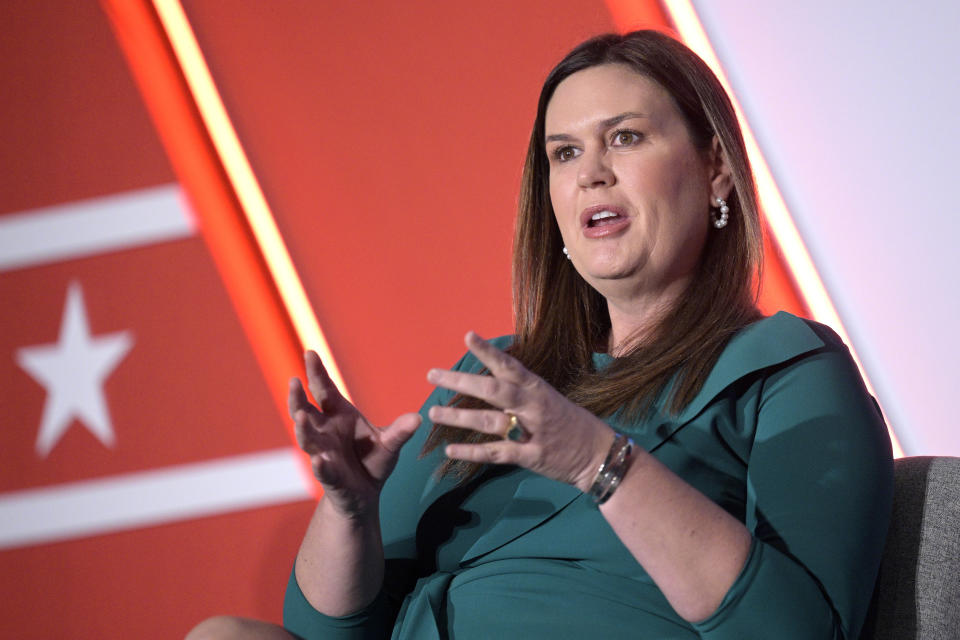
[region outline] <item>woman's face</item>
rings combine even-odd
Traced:
[[[643,298],[654,302],[662,296],[678,294],[693,273],[710,229],[710,206],[716,196],[726,198],[730,188],[729,175],[717,149],[699,150],[693,144],[683,117],[669,95],[658,84],[622,65],[606,64],[574,73],[558,85],[545,113],[546,150],[550,163],[550,196],[561,235],[577,271],[605,297]]]

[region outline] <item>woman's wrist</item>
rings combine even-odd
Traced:
[[[597,505],[602,505],[614,494],[633,462],[633,453],[635,446],[632,439],[621,433],[616,433],[614,440],[604,460],[599,467],[588,492]]]
[[[592,441],[592,446],[586,447],[590,452],[586,466],[577,477],[574,486],[584,493],[589,493],[599,470],[605,459],[615,439],[616,432],[604,423],[601,422],[602,427]]]
[[[342,524],[342,526],[360,529],[379,524],[379,495],[368,500],[358,501],[346,508],[339,504],[330,495],[325,493],[321,499],[318,508],[325,521],[335,521]]]

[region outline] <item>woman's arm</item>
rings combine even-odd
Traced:
[[[748,494],[758,496],[748,516],[749,528],[644,451],[638,451],[620,487],[600,509],[620,538],[660,588],[677,613],[692,623],[706,623],[714,637],[732,637],[723,618],[730,616],[742,624],[745,609],[757,624],[739,628],[767,629],[779,637],[815,637],[824,628],[831,638],[835,627],[855,628],[869,595],[884,532],[871,537],[868,552],[845,556],[868,527],[886,517],[882,506],[889,503],[889,478],[884,476],[883,427],[854,371],[842,369],[849,358],[835,351],[793,368],[792,374],[765,391],[754,453],[750,460]],[[519,363],[471,334],[466,344],[494,375],[484,377],[434,370],[428,377],[433,383],[483,399],[518,416],[531,435],[523,444],[504,440],[476,445],[449,445],[448,456],[484,463],[516,464],[587,491],[613,440],[612,430],[600,420],[570,402]],[[492,434],[504,434],[509,420],[502,411],[483,411],[436,407],[429,413],[434,420]],[[781,430],[799,435],[809,446],[793,450],[800,458],[786,469],[783,457],[770,455],[769,434]],[[834,563],[838,576],[858,575],[854,580],[864,593],[851,597],[849,584],[824,585],[808,565]],[[853,463],[836,456],[829,458],[843,482],[828,474],[821,478],[823,466],[805,456],[825,456],[820,447],[829,446],[826,427]],[[787,514],[776,528],[763,528],[764,510]],[[820,542],[804,549],[807,557],[790,555],[804,536]],[[820,526],[841,536],[839,542],[819,534]],[[828,492],[812,490],[827,481],[836,483]],[[825,426],[809,435],[807,423],[812,421]],[[795,597],[809,608],[788,609]],[[758,612],[764,609],[778,612],[773,618],[763,618]],[[876,490],[861,485],[876,481]],[[791,510],[803,515],[791,520]],[[797,376],[807,382],[798,386]]]
[[[857,638],[870,601],[886,537],[892,498],[893,481],[891,448],[885,425],[873,399],[865,390],[856,366],[837,337],[822,328],[818,329],[827,346],[770,373],[764,380],[757,407],[757,425],[747,471],[745,520],[755,540],[746,566],[716,612],[696,626],[702,637],[714,640],[744,637],[745,629],[777,629],[779,638]]]
[[[332,617],[342,616],[356,612],[372,602],[381,588],[384,572],[384,561],[378,512],[366,513],[355,516],[344,516],[324,497],[318,504],[312,517],[296,558],[295,571],[296,580],[305,598],[317,611]]]
[[[314,352],[307,352],[306,365],[309,387],[316,405],[312,404],[298,380],[292,380],[288,401],[299,445],[309,455],[315,476],[323,484],[324,495],[317,507],[300,548],[295,565],[296,580],[303,595],[313,608],[327,616],[344,616],[363,608],[374,600],[383,582],[384,563],[379,518],[379,497],[381,488],[396,464],[400,449],[420,424],[420,415],[405,413],[384,429],[373,428],[353,405],[340,395]]]
[[[646,451],[634,448],[633,461],[615,494],[599,508],[616,534],[658,586],[679,616],[690,622],[697,622],[707,618],[716,610],[744,567],[752,542],[752,535],[745,526],[722,508],[682,479]],[[590,484],[580,484],[578,488],[587,491]],[[598,465],[589,468],[595,472]]]

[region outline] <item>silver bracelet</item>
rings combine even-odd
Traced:
[[[631,463],[634,444],[632,439],[620,433],[616,433],[613,443],[604,461],[600,466],[594,479],[593,483],[588,492],[597,505],[601,505],[610,498],[622,480]]]

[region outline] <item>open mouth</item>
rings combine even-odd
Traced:
[[[607,210],[603,210],[595,213],[591,216],[587,223],[587,228],[599,227],[614,224],[620,220],[621,216],[615,212]]]

